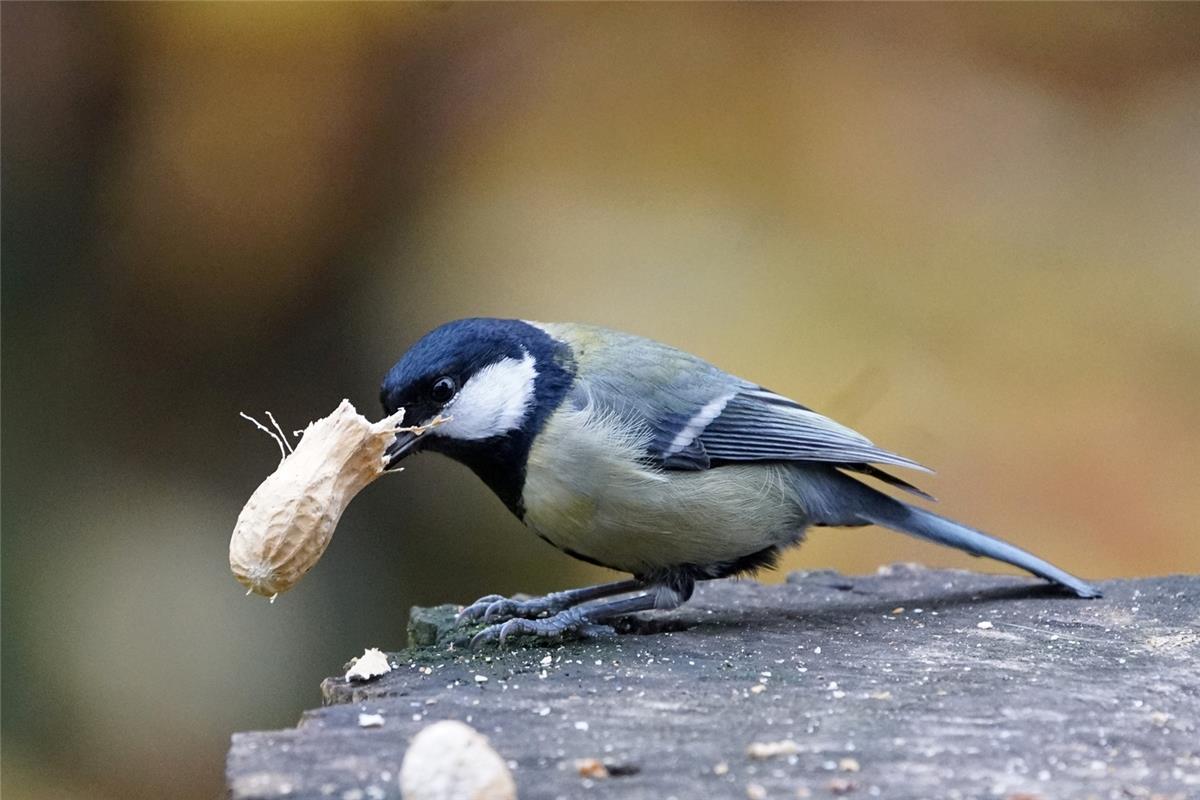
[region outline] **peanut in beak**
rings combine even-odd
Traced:
[[[276,470],[255,490],[239,515],[230,542],[229,560],[232,573],[249,591],[272,598],[294,586],[319,560],[331,540],[336,525],[351,500],[366,486],[384,472],[386,445],[399,431],[421,435],[446,421],[440,417],[420,427],[398,428],[403,419],[403,409],[373,424],[356,411],[348,400],[344,400],[332,414],[309,424],[293,451],[277,422],[268,414],[276,432],[247,417],[279,442],[282,458]]]

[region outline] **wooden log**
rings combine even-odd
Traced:
[[[324,707],[306,712],[295,729],[234,734],[226,770],[231,798],[398,799],[398,771],[408,743],[420,728],[439,719],[460,719],[482,732],[510,765],[522,800],[565,798],[849,797],[854,798],[1200,798],[1200,577],[1182,576],[1105,582],[1103,600],[1078,600],[1029,579],[904,566],[861,577],[821,572],[795,573],[782,585],[724,581],[701,585],[691,603],[670,614],[647,615],[617,638],[473,652],[451,643],[458,635],[447,625],[455,608],[414,609],[412,633],[423,644],[391,655],[397,669],[371,683],[355,685],[338,676],[323,682]],[[359,727],[359,713],[382,714],[382,727]]]

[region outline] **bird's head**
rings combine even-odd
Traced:
[[[440,416],[444,421],[422,434],[400,433],[387,451],[389,470],[408,455],[423,450],[439,451],[467,464],[492,484],[484,471],[502,469],[516,459],[522,469],[529,443],[547,416],[561,400],[571,381],[570,355],[564,346],[536,325],[516,320],[473,318],[448,323],[423,336],[388,372],[381,385],[381,402],[388,415],[404,407],[404,426],[425,426]]]

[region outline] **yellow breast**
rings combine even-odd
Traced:
[[[803,515],[787,490],[787,466],[757,463],[699,471],[661,471],[646,463],[643,456],[650,433],[632,428],[613,417],[586,409],[563,408],[552,414],[531,450],[523,493],[526,524],[553,544],[610,567],[639,574],[654,569],[685,564],[700,565],[730,561],[793,539],[803,524]]]

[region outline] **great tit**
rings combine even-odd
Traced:
[[[1020,548],[885,494],[854,477],[864,476],[927,498],[920,490],[875,465],[930,471],[912,460],[880,448],[856,432],[758,384],[735,377],[689,353],[640,337],[587,325],[476,318],[447,323],[424,336],[386,373],[380,397],[387,414],[405,408],[405,425],[443,421],[424,433],[400,432],[387,450],[388,468],[422,449],[442,453],[472,469],[519,519],[537,535],[570,556],[632,575],[632,579],[517,601],[490,594],[464,609],[459,620],[494,622],[476,636],[476,643],[520,633],[546,637],[611,632],[604,621],[638,611],[675,608],[691,596],[696,581],[726,577],[774,565],[782,549],[798,544],[809,526],[853,527],[874,524],[1015,565],[1084,597],[1099,597],[1100,590]]]

